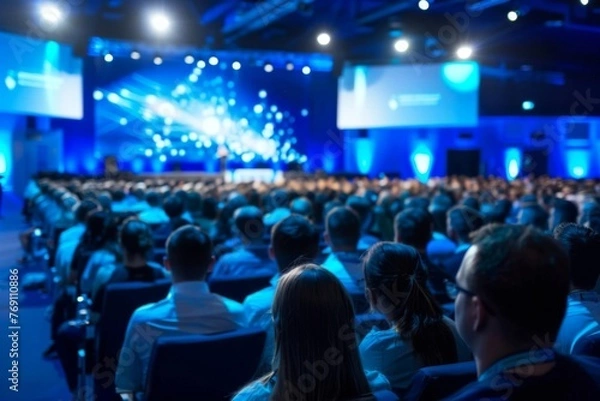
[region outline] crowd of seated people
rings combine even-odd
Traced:
[[[151,282],[166,278],[173,282],[166,298],[135,310],[124,333],[123,350],[114,371],[117,392],[127,399],[141,399],[156,338],[192,334],[210,335],[252,327],[267,332],[257,371],[233,399],[240,400],[359,400],[389,388],[402,399],[419,369],[473,360],[478,380],[448,398],[458,400],[600,399],[600,360],[577,354],[587,338],[600,334],[600,185],[592,181],[570,181],[546,178],[515,180],[452,177],[423,184],[416,181],[354,179],[315,176],[291,178],[276,184],[253,183],[228,184],[217,181],[106,180],[71,177],[38,178],[30,183],[26,195],[26,218],[48,238],[51,264],[58,279],[52,311],[52,343],[45,356],[58,352],[71,391],[77,392],[77,345],[83,336],[75,312],[77,296],[90,298],[93,321],[100,319],[105,293],[112,283]],[[211,292],[211,285],[222,280],[242,280],[255,277],[267,277],[263,288],[236,300]],[[363,335],[355,323],[366,314],[378,320]],[[20,237],[27,260],[31,229]]]

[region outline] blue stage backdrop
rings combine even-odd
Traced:
[[[328,132],[335,127],[335,78],[328,72],[307,71],[297,66],[292,72],[282,67],[269,73],[262,67],[234,63],[230,60],[203,59],[187,65],[180,57],[155,66],[152,61],[116,60],[111,63],[97,62],[96,88],[93,93],[95,104],[95,159],[100,160],[107,156],[117,156],[121,169],[135,172],[150,171],[159,172],[173,169],[215,171],[219,168],[218,156],[226,151],[230,168],[253,167],[285,168],[290,164],[299,164],[313,170],[325,167],[330,171],[342,163],[341,153],[332,153],[333,161],[321,156],[334,134]],[[316,98],[319,91],[326,100]],[[328,120],[314,114],[331,116]]]

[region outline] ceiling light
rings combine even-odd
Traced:
[[[141,54],[137,51],[132,51],[130,55],[131,59],[135,60],[139,60],[141,58]]]
[[[421,0],[418,2],[418,6],[421,10],[425,11],[429,9],[430,8],[430,4],[429,1],[425,0]]]
[[[184,62],[189,65],[193,64],[195,60],[193,56],[192,55],[188,55],[184,57]]]
[[[154,31],[160,34],[163,34],[169,31],[171,24],[171,22],[167,15],[162,12],[155,12],[150,15],[149,22]]]
[[[457,49],[456,53],[457,57],[464,60],[468,59],[472,56],[473,52],[472,48],[468,46],[462,46]]]
[[[400,39],[395,42],[394,47],[397,52],[402,53],[403,53],[409,50],[410,44],[407,39]]]
[[[321,33],[317,36],[317,40],[318,44],[322,46],[326,46],[330,44],[331,40],[331,36],[328,33],[324,32],[322,33]]]
[[[104,61],[108,63],[112,62],[114,59],[113,55],[109,53],[108,53],[104,55]]]

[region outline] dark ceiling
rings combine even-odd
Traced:
[[[600,0],[591,0],[588,6],[581,5],[579,0],[430,0],[430,9],[424,12],[417,7],[418,0],[212,0],[58,0],[68,14],[67,22],[55,29],[43,29],[36,11],[40,1],[30,0],[1,0],[0,5],[0,29],[46,39],[53,39],[74,44],[77,49],[86,49],[90,38],[97,37],[140,42],[158,46],[166,44],[218,49],[261,49],[295,51],[323,51],[315,42],[315,35],[322,30],[328,30],[334,38],[329,50],[339,59],[378,62],[399,56],[393,52],[394,38],[400,35],[411,40],[411,51],[405,56],[418,63],[451,58],[458,44],[469,43],[475,48],[475,58],[486,66],[541,71],[552,71],[581,76],[592,76],[600,70]],[[161,43],[149,31],[144,16],[155,7],[163,7],[176,22],[172,35]],[[507,21],[507,11],[521,9],[521,17],[514,23]]]

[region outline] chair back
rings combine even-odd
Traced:
[[[272,274],[267,276],[261,276],[238,278],[222,278],[210,280],[209,284],[211,292],[236,301],[239,302],[243,302],[246,297],[251,294],[269,286],[272,278]]]
[[[446,398],[459,390],[468,384],[477,380],[477,375],[475,362],[467,362],[452,364],[428,367],[420,369],[413,378],[409,386],[402,399],[406,401],[435,401]]]
[[[573,348],[572,353],[574,355],[590,356],[591,357],[600,358],[600,331],[598,331],[583,337],[576,342]]]
[[[214,335],[188,335],[159,337],[155,343],[149,364],[145,388],[145,401],[177,400],[182,401],[195,401],[199,400],[218,401],[231,399],[232,395],[251,380],[259,364],[264,346],[266,335],[265,331],[253,329],[245,329],[237,331]]]
[[[166,278],[152,283],[142,282],[116,283],[107,285],[101,317],[96,330],[96,356],[97,366],[101,367],[108,361],[118,362],[119,353],[123,344],[126,331],[130,318],[136,309],[144,305],[162,300],[167,296],[172,282]],[[95,381],[97,400],[110,400],[115,399],[114,380],[106,380],[104,375],[93,373]],[[101,371],[110,368],[107,366]]]

